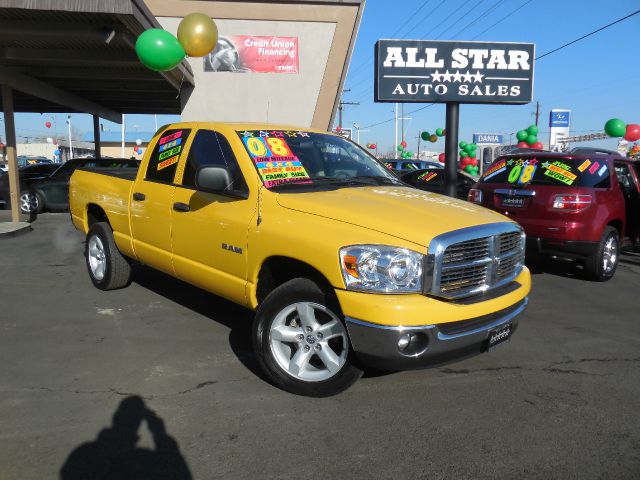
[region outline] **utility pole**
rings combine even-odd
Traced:
[[[422,132],[418,131],[417,140],[418,140],[417,149],[417,159],[420,160],[420,147],[421,137],[421,133]]]
[[[539,99],[536,103],[535,121],[535,125],[538,126],[539,116],[539,109],[540,105],[539,104]]]
[[[397,147],[398,145],[398,104],[396,101],[394,109],[395,119],[395,135],[394,154],[394,158],[397,159],[398,157],[398,151]]]
[[[339,128],[342,129],[342,119],[343,105],[359,105],[359,102],[344,102],[340,100],[338,108],[339,120]],[[344,91],[343,89],[343,94],[352,90],[348,89],[345,89]]]

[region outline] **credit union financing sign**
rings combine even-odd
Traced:
[[[443,41],[379,40],[375,47],[375,82],[374,97],[376,102],[433,102],[437,103],[452,102],[464,103],[525,104],[532,100],[535,44]]]

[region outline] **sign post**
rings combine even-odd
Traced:
[[[464,103],[513,104],[526,104],[532,100],[533,86],[533,68],[535,53],[535,44],[483,42],[393,40],[379,40],[375,46],[375,58],[374,101],[379,102],[401,102],[446,103],[445,175],[445,193],[450,196],[456,196],[457,174],[457,158],[459,119],[459,104]]]

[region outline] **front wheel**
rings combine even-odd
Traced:
[[[619,259],[619,236],[618,232],[614,227],[606,227],[600,240],[596,254],[587,258],[585,262],[585,271],[589,277],[597,281],[607,281],[613,277],[617,268]]]
[[[37,192],[33,191],[25,191],[21,193],[19,200],[21,212],[25,214],[42,213],[44,209],[44,200],[41,194]]]
[[[363,372],[351,362],[352,353],[346,327],[341,318],[340,309],[333,297],[325,293],[311,280],[299,278],[285,283],[269,294],[257,311],[254,323],[253,334],[254,347],[259,363],[271,381],[282,389],[295,394],[316,397],[326,397],[342,392],[358,380]]]

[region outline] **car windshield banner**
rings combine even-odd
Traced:
[[[266,73],[298,73],[298,37],[290,37],[258,36],[236,35],[235,36],[219,37],[216,47],[203,59],[205,72],[243,72]]]
[[[375,80],[374,97],[376,102],[427,102],[442,103],[449,102],[468,103],[521,104],[529,103],[532,99],[535,44],[524,43],[397,40],[379,40],[375,47]]]

